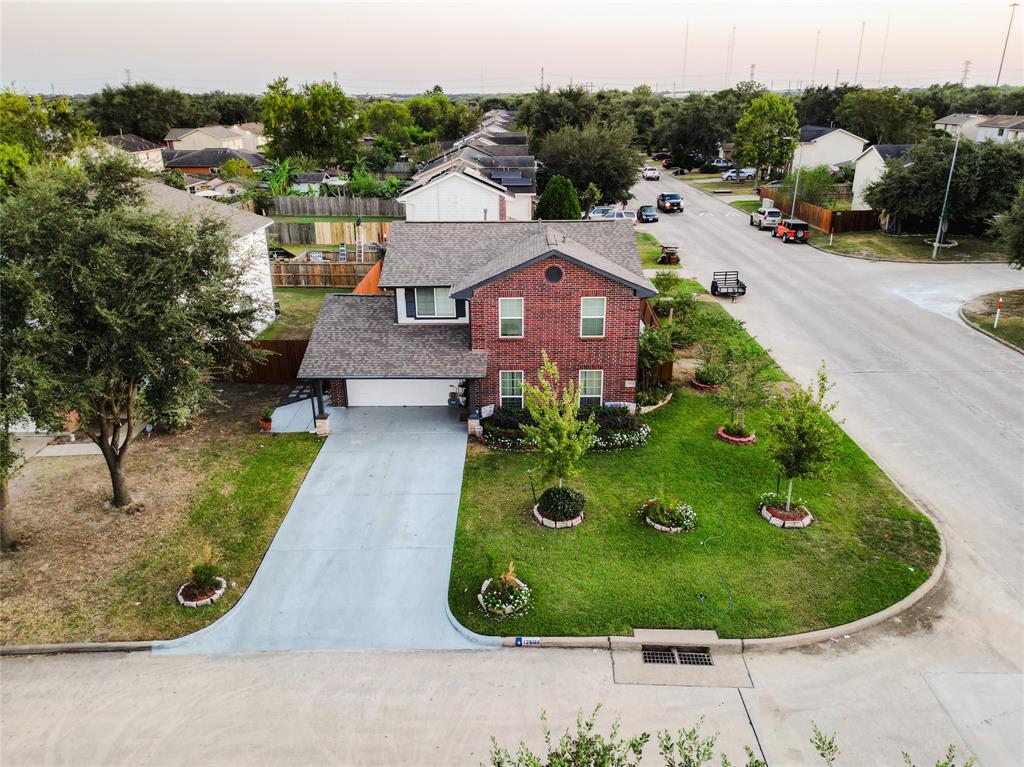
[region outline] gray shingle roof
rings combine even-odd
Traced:
[[[298,373],[297,378],[481,378],[486,375],[487,352],[470,350],[469,325],[398,325],[395,316],[395,297],[391,295],[370,295],[336,294],[325,297]]]
[[[220,139],[241,138],[241,134],[219,125],[214,125],[210,126],[203,126],[199,128],[171,128],[165,137],[165,141],[172,141],[177,140],[195,131],[200,130]]]
[[[1018,129],[1024,128],[1024,116],[1016,115],[996,115],[979,124],[979,127],[1009,128]]]
[[[471,298],[473,290],[483,284],[490,282],[540,259],[553,255],[558,255],[635,289],[643,296],[655,295],[656,291],[648,280],[642,276],[638,276],[624,267],[570,238],[551,225],[538,227],[506,251],[491,259],[457,281],[452,286],[451,295],[456,298]]]
[[[236,207],[227,205],[171,187],[156,181],[144,181],[141,187],[145,199],[154,209],[178,216],[210,216],[224,221],[236,238],[244,236],[263,228],[273,223],[272,219],[257,215]]]
[[[582,249],[566,256],[581,258],[584,250],[612,264],[618,276],[628,276],[633,283],[653,291],[653,287],[643,275],[632,224],[625,220],[601,221],[499,222],[396,222],[392,224],[380,285],[384,287],[459,285],[479,270],[481,275],[492,260],[509,257],[509,252],[518,248],[537,255],[537,234],[546,235],[548,229],[572,242],[565,246]],[[595,262],[588,265],[600,272]]]
[[[962,125],[973,118],[983,117],[983,115],[963,113],[955,113],[946,116],[940,119],[935,120],[935,124],[952,125]]]
[[[807,125],[799,127],[799,141],[802,143],[807,143],[839,129],[834,127]]]
[[[105,143],[121,149],[127,152],[133,152],[147,151],[160,148],[160,145],[143,138],[135,134],[128,133],[123,134],[107,136],[102,139]]]
[[[206,148],[195,150],[163,150],[162,154],[165,167],[169,168],[186,167],[219,167],[231,159],[239,159],[247,163],[254,168],[266,167],[267,163],[264,154],[242,150],[224,148]]]
[[[914,145],[908,144],[878,144],[873,147],[879,154],[883,160],[888,160],[900,157]]]

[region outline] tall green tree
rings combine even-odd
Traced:
[[[740,162],[756,167],[759,179],[772,168],[782,167],[791,160],[797,141],[798,126],[795,109],[791,102],[774,93],[767,93],[754,99],[737,124],[733,139],[734,145],[733,157]]]
[[[777,395],[774,399],[769,421],[769,453],[788,482],[786,510],[790,510],[794,480],[825,476],[835,458],[843,433],[828,415],[835,410],[836,403],[826,403],[825,398],[832,388],[823,365],[818,369],[816,385],[811,387],[798,386],[789,393]]]
[[[369,103],[362,113],[367,130],[377,136],[382,137],[400,146],[407,146],[412,142],[410,130],[414,124],[413,116],[406,104],[387,100],[380,100]]]
[[[293,91],[285,78],[278,78],[269,85],[262,102],[262,120],[268,141],[267,150],[272,158],[280,160],[288,157],[302,155],[318,167],[349,167],[355,159],[363,127],[356,110],[356,102],[335,84],[328,82],[307,83]]]
[[[844,98],[848,93],[862,90],[862,86],[843,83],[834,88],[827,85],[819,85],[806,88],[797,99],[796,106],[799,125],[832,126],[837,118],[837,112]]]
[[[562,175],[570,180],[576,189],[586,189],[591,182],[601,191],[604,202],[617,202],[629,200],[631,187],[637,181],[638,169],[644,157],[632,147],[634,132],[633,124],[625,122],[607,127],[595,121],[580,128],[569,126],[557,130],[544,138],[539,147],[537,155],[549,173]]]
[[[229,254],[231,237],[222,221],[210,219],[186,220],[147,209],[136,168],[124,157],[84,157],[77,167],[49,164],[33,168],[16,192],[0,203],[0,233],[4,266],[33,276],[22,316],[11,318],[16,330],[30,328],[36,340],[25,354],[32,362],[32,379],[42,382],[48,394],[47,409],[29,405],[29,414],[43,425],[52,425],[55,412],[77,411],[86,434],[99,446],[111,476],[113,506],[122,507],[132,503],[123,468],[140,418],[156,418],[184,408],[194,408],[210,394],[211,378],[230,364],[223,360],[252,360],[255,354],[244,341],[252,335],[257,311],[243,290],[244,272],[232,264]],[[13,388],[32,386],[32,380],[21,380],[15,370]]]
[[[32,163],[47,158],[67,157],[74,149],[95,136],[96,130],[93,124],[76,113],[69,99],[62,97],[44,100],[41,96],[30,96],[6,89],[0,91],[0,146],[19,147]],[[7,149],[8,163],[20,164],[20,159],[13,159],[14,155],[23,156],[16,150]]]
[[[540,220],[578,220],[581,216],[579,199],[571,181],[561,175],[554,175],[549,179],[537,204],[535,217]]]
[[[897,88],[858,90],[847,93],[836,112],[836,119],[840,126],[873,144],[912,143],[920,139],[927,133],[935,119],[935,114],[928,108],[918,108],[909,97]]]
[[[526,98],[517,113],[517,122],[529,131],[531,141],[540,142],[548,135],[565,127],[582,128],[598,116],[598,105],[594,96],[583,86],[569,86],[553,91],[549,87],[539,88]]]
[[[725,115],[720,105],[713,98],[700,94],[692,94],[684,99],[665,103],[659,113],[655,134],[660,147],[669,150],[677,161],[681,161],[685,156],[699,154],[709,158],[717,155],[720,144],[730,136],[733,126],[727,123]]]
[[[152,83],[142,82],[117,86],[107,86],[86,100],[82,109],[83,113],[97,125],[101,135],[110,135],[120,133],[132,133],[152,141],[162,141],[171,128],[197,127],[210,124],[218,121],[218,114],[209,106],[199,102],[191,95],[172,88],[163,88]]]
[[[1019,187],[1018,192],[1009,210],[995,219],[992,225],[992,232],[996,237],[999,244],[1007,253],[1008,261],[1011,266],[1018,269],[1024,268],[1024,180]]]

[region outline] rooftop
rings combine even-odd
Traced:
[[[208,134],[221,139],[241,138],[240,134],[226,127],[217,125],[211,125],[195,128],[174,128],[170,129],[165,137],[164,141],[173,141],[178,140],[196,131],[202,131]]]
[[[962,125],[972,119],[981,118],[985,118],[984,115],[961,113],[955,113],[946,116],[939,119],[935,120],[935,124],[952,125]]]
[[[224,148],[206,148],[194,150],[163,150],[162,154],[165,167],[170,168],[193,167],[219,167],[232,158],[244,161],[254,168],[264,167],[267,163],[263,154],[243,150]]]
[[[332,294],[325,297],[297,376],[301,378],[482,378],[486,375],[487,353],[470,349],[470,329],[468,325],[398,325],[395,320],[395,298],[391,295]]]
[[[1024,116],[1018,115],[996,115],[980,123],[978,127],[1006,128],[1019,129],[1024,129]]]
[[[155,209],[177,216],[208,216],[223,220],[236,238],[253,233],[273,223],[271,219],[251,213],[240,208],[227,205],[171,187],[156,181],[144,181],[141,188],[145,199]]]
[[[103,137],[103,141],[110,145],[131,153],[159,149],[160,145],[143,138],[135,134],[128,133]]]

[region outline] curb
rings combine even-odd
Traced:
[[[988,331],[967,318],[963,310],[964,303],[958,309],[958,316],[967,326],[999,343],[1008,348],[1020,354],[1024,355],[1024,350]]]
[[[18,645],[8,645],[0,646],[0,657],[13,656],[65,654],[93,653],[106,652],[131,652],[148,651],[152,649],[154,641],[117,641],[92,643],[88,642]]]
[[[503,644],[501,636],[491,636],[479,634],[467,628],[461,624],[451,611],[450,605],[446,593],[445,598],[445,613],[448,620],[452,626],[464,639],[475,644],[480,645],[481,649],[499,649]]]

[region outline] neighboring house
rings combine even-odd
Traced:
[[[932,124],[935,129],[944,131],[953,136],[960,134],[965,138],[973,141],[977,139],[978,126],[989,119],[986,115],[955,113],[937,120]]]
[[[319,196],[321,192],[321,186],[329,183],[335,177],[325,172],[313,172],[311,173],[298,173],[294,175],[294,179],[290,186],[290,191],[300,194],[310,194],[313,196]]]
[[[1024,135],[1024,116],[1016,115],[1011,116],[1005,115],[996,115],[978,124],[977,128],[976,141],[992,140],[998,143],[1003,143],[1021,140]]]
[[[406,220],[420,222],[435,221],[528,221],[532,218],[533,194],[528,192],[520,195],[514,194],[499,181],[487,177],[474,168],[463,164],[456,164],[418,181],[404,191],[396,200],[405,207]]]
[[[182,150],[219,149],[234,149],[241,150],[245,149],[245,140],[242,134],[231,129],[216,125],[197,128],[173,128],[166,135],[164,140],[169,149]]]
[[[792,167],[814,167],[820,165],[834,167],[845,161],[851,161],[863,152],[867,140],[840,128],[808,125],[799,128],[799,144],[794,154]]]
[[[267,167],[268,163],[262,154],[233,149],[211,149],[194,150],[175,150],[165,149],[162,153],[164,167],[168,169],[177,169],[184,173],[198,175],[214,175],[225,162],[232,159],[238,159],[247,163],[255,170]]]
[[[393,223],[378,285],[360,285],[360,294],[335,294],[325,298],[297,377],[314,382],[314,390],[329,390],[334,406],[445,406],[453,395],[466,398],[472,420],[493,406],[523,407],[523,382],[536,383],[544,349],[559,368],[561,381],[577,383],[582,404],[634,404],[642,302],[657,292],[642,271],[632,225],[627,222],[556,221],[489,223]]]
[[[888,162],[899,158],[911,148],[912,144],[883,144],[870,146],[860,154],[853,162],[855,171],[852,187],[853,198],[851,208],[855,210],[870,210],[871,206],[865,201],[864,196],[867,187],[881,179],[885,174]]]
[[[263,130],[263,124],[259,122],[249,122],[226,126],[228,129],[242,136],[243,142],[242,148],[250,152],[262,152],[264,147],[267,143],[267,139],[264,135]]]
[[[145,170],[158,172],[163,170],[162,147],[158,144],[154,143],[134,134],[129,133],[103,137],[105,143],[128,154],[134,163]]]
[[[199,183],[190,184],[187,190],[199,197],[233,197],[245,194],[246,188],[238,182],[216,178],[203,180]]]
[[[252,297],[258,309],[258,319],[255,329],[257,334],[275,319],[274,298],[267,241],[267,228],[273,223],[271,219],[154,181],[146,181],[143,185],[144,197],[152,208],[171,215],[197,217],[209,216],[224,221],[233,237],[230,251],[231,263],[242,272],[242,291]]]

